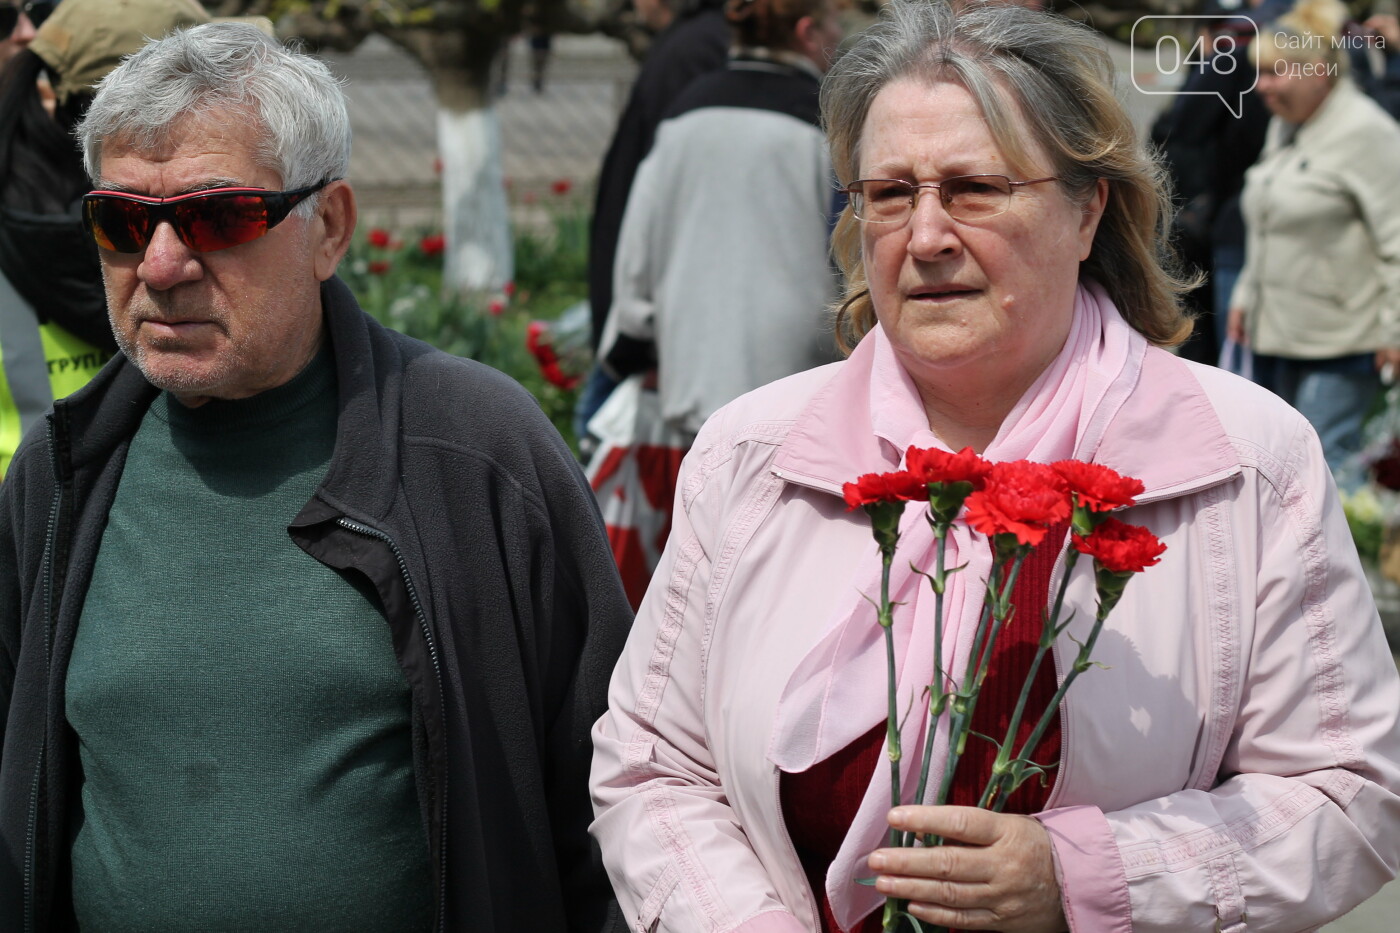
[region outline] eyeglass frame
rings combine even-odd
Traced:
[[[1009,189],[1005,194],[1005,206],[995,213],[982,215],[978,220],[1000,216],[1008,211],[1017,188],[1060,180],[1057,176],[1021,181],[1012,181],[1009,177],[994,173],[974,173],[963,175],[951,176],[938,182],[913,183],[904,179],[886,178],[875,178],[857,179],[839,190],[849,197],[858,197],[864,199],[865,195],[861,187],[868,182],[883,182],[904,185],[909,189],[909,210],[902,218],[885,220],[862,217],[854,202],[850,202],[853,214],[861,223],[888,224],[907,224],[917,211],[920,189],[933,189],[939,191],[939,202],[953,221],[965,224],[971,222],[955,216],[950,208],[953,199],[944,193],[943,186],[951,182],[980,178],[997,178],[1005,182]]]
[[[146,243],[136,250],[109,250],[124,255],[139,255],[145,251],[162,223],[168,223],[180,241],[193,251],[201,254],[220,251],[260,239],[285,221],[296,207],[331,184],[342,179],[334,177],[298,189],[276,190],[237,186],[218,187],[165,197],[158,197],[117,190],[96,189],[84,195],[82,212],[84,227],[92,238],[96,240],[95,224],[89,213],[88,203],[106,200],[116,200],[132,202],[146,206],[151,221],[145,235]],[[248,240],[209,250],[201,250],[188,243],[182,233],[182,226],[176,223],[176,212],[180,204],[206,197],[236,195],[241,194],[262,197],[270,218],[276,215],[276,220],[269,220],[262,233]]]
[[[13,11],[14,20],[8,28],[4,28],[2,21],[0,21],[0,41],[6,40],[18,25],[20,14],[27,16],[36,29],[55,12],[56,4],[51,0],[23,0],[23,2],[0,3],[0,19],[3,21],[4,11]],[[33,15],[35,8],[47,8],[47,12],[36,19]]]

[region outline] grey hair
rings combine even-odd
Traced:
[[[1169,239],[1172,205],[1165,171],[1138,139],[1136,130],[1114,93],[1112,62],[1095,32],[1061,17],[1001,3],[969,3],[956,9],[942,0],[890,0],[878,22],[861,35],[831,69],[821,89],[821,108],[835,170],[843,186],[854,180],[859,172],[861,139],[872,102],[881,90],[899,79],[958,83],[975,99],[1001,152],[1018,173],[1035,170],[1035,149],[1049,156],[1051,170],[1073,202],[1087,203],[1100,179],[1108,182],[1109,194],[1090,257],[1081,264],[1081,274],[1100,282],[1130,324],[1156,345],[1174,345],[1188,338],[1193,326],[1180,298],[1197,280],[1179,273]],[[837,317],[838,340],[847,351],[876,323],[860,251],[859,223],[847,207],[833,235],[833,251],[847,278]]]
[[[144,149],[162,145],[182,119],[219,113],[247,117],[261,130],[253,132],[255,162],[280,174],[284,189],[294,189],[345,176],[349,168],[351,129],[341,82],[317,58],[286,48],[254,26],[236,23],[209,23],[178,31],[149,44],[125,60],[98,85],[92,104],[77,131],[86,170],[94,182],[99,178],[103,142],[116,140]],[[314,208],[314,197],[298,205],[297,212],[307,217]]]

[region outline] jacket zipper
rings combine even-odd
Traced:
[[[31,790],[26,837],[24,871],[24,928],[27,933],[34,933],[37,913],[36,896],[37,828],[39,804],[47,753],[47,735],[52,711],[47,709],[49,690],[46,697],[46,714],[43,734]],[[44,561],[44,575],[43,654],[45,669],[51,671],[51,637],[54,621],[54,560],[58,517],[62,501],[63,485],[58,465],[58,456],[52,420],[47,423],[48,442],[54,465],[55,485],[46,530],[46,543]]]
[[[437,646],[415,587],[409,574],[406,562],[396,543],[388,534],[356,521],[342,517],[336,520],[337,524],[354,533],[381,541],[388,547],[396,561],[416,618],[425,639],[439,693],[440,702],[445,704],[446,698]],[[438,793],[438,802],[440,817],[438,915],[439,930],[445,933],[447,836],[447,772],[444,768]]]

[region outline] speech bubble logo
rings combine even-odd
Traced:
[[[1236,119],[1242,115],[1244,97],[1256,88],[1258,80],[1258,67],[1245,56],[1231,54],[1259,37],[1258,26],[1250,17],[1240,15],[1150,15],[1141,17],[1133,24],[1130,39],[1130,66],[1132,85],[1142,94],[1163,96],[1216,96]],[[1198,89],[1194,86],[1213,76],[1230,76],[1240,69],[1247,69],[1250,77],[1248,88],[1231,88],[1229,93],[1213,89]],[[1210,38],[1198,36],[1184,40],[1178,34],[1182,26],[1206,21],[1229,21],[1230,29],[1224,29],[1226,23],[1217,23]],[[1180,84],[1167,89],[1143,85],[1139,76],[1148,74],[1179,80]],[[1141,46],[1154,38],[1150,49]]]

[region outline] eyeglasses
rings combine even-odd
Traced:
[[[861,179],[843,189],[850,197],[851,206],[857,218],[867,223],[905,223],[916,208],[921,189],[937,189],[943,207],[953,220],[964,223],[974,223],[1002,214],[1008,210],[1014,190],[1019,187],[1058,180],[1052,177],[1023,181],[1012,181],[1003,175],[980,174],[949,177],[940,182],[918,184],[896,179]]]
[[[0,5],[0,38],[8,38],[18,24],[21,12],[27,15],[33,26],[37,29],[52,13],[56,4],[42,0],[28,0],[28,2]]]
[[[337,179],[328,179],[314,185],[290,191],[271,191],[256,188],[224,187],[164,198],[110,191],[93,191],[83,197],[83,214],[86,227],[101,248],[121,253],[139,253],[146,248],[160,223],[168,222],[184,245],[197,252],[211,252],[243,244],[262,237],[285,219],[297,204]]]

